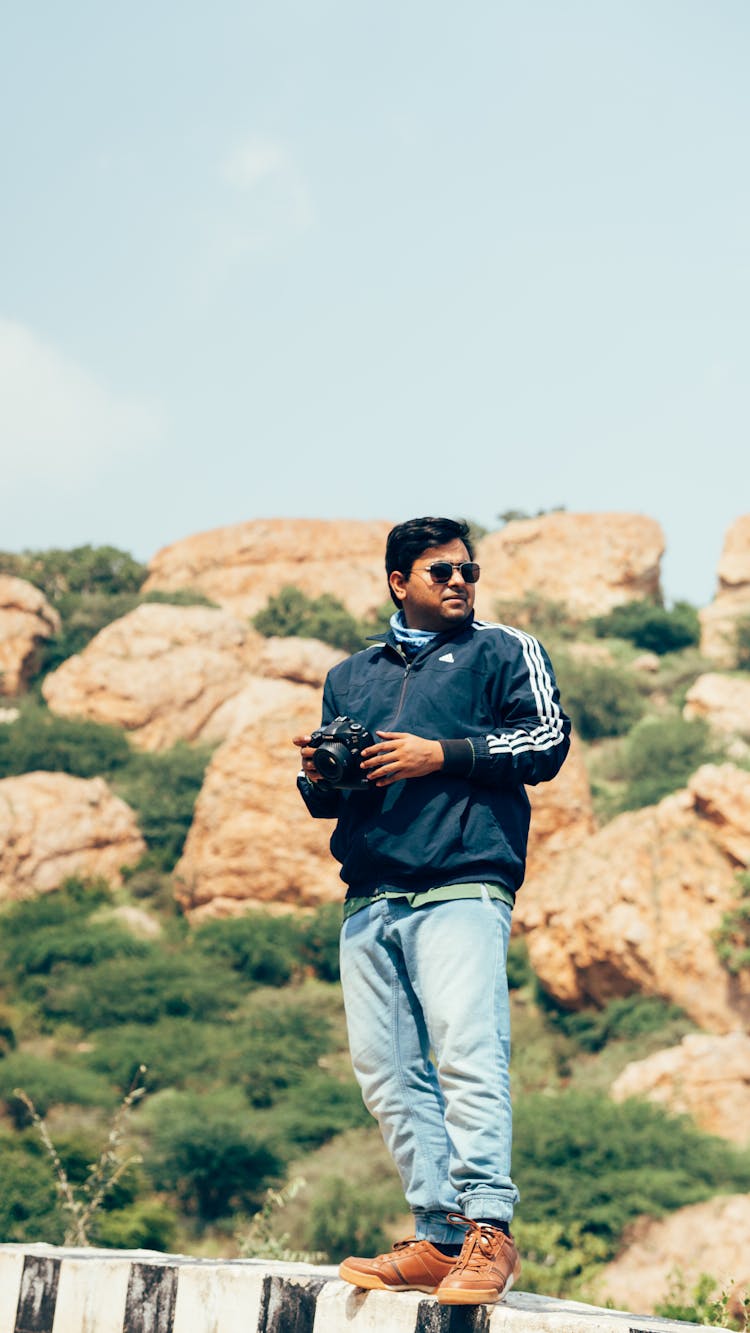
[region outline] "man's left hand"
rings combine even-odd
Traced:
[[[380,742],[362,751],[362,767],[366,772],[368,779],[376,786],[381,787],[404,779],[425,776],[438,771],[443,767],[444,757],[442,747],[438,741],[429,740],[409,733],[396,733],[377,731]]]

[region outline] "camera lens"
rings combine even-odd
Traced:
[[[351,760],[350,752],[344,744],[335,742],[327,742],[323,748],[317,749],[313,757],[315,766],[324,778],[333,783],[340,781],[346,770],[348,764]]]

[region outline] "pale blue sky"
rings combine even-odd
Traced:
[[[6,7],[0,21],[0,251],[4,259],[0,289],[0,549],[112,542],[146,559],[157,547],[192,532],[257,516],[400,518],[427,512],[464,514],[488,525],[505,509],[635,510],[657,517],[668,536],[665,593],[703,603],[711,598],[724,531],[750,504],[750,176],[750,7],[745,0],[471,0],[461,6],[441,0],[284,0],[102,4],[40,2]]]

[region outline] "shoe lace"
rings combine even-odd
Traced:
[[[494,1243],[498,1233],[493,1228],[485,1227],[460,1214],[449,1214],[447,1219],[451,1222],[459,1222],[467,1228],[467,1232],[461,1253],[456,1265],[456,1269],[469,1270],[479,1270],[485,1262],[493,1257]]]

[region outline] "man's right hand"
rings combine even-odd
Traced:
[[[318,782],[322,780],[322,776],[312,761],[315,753],[315,748],[309,745],[311,735],[301,735],[293,738],[293,744],[300,749],[301,755],[302,770],[305,776],[312,782]]]

